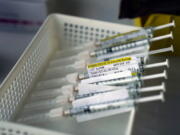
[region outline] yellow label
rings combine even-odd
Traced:
[[[131,57],[122,57],[124,58],[112,59],[114,60],[105,61],[93,64],[88,65],[88,69],[95,68],[95,67],[99,67],[107,65],[121,62],[133,60],[132,59]]]
[[[138,73],[136,72],[132,72],[131,75],[133,76],[137,76]]]

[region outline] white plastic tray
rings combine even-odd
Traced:
[[[22,55],[12,70],[1,85],[0,90],[0,120],[11,121],[15,121],[16,118],[21,111],[23,106],[26,102],[26,100],[31,93],[31,92],[38,81],[42,76],[47,67],[48,64],[55,52],[61,49],[67,48],[71,46],[77,46],[89,41],[101,39],[101,38],[121,32],[126,32],[138,29],[138,28],[130,26],[99,21],[70,16],[63,15],[59,14],[53,14],[48,17],[32,41]],[[129,112],[125,113],[101,119],[86,122],[78,124],[75,120],[76,119],[70,118],[43,124],[38,126],[45,128],[62,132],[66,132],[71,134],[86,135],[90,134],[107,135],[111,134],[116,135],[116,134],[123,135],[130,135],[133,123],[135,112],[134,108]]]

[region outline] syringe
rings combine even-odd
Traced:
[[[120,100],[124,100],[137,98],[139,97],[141,92],[146,92],[159,91],[159,90],[164,92],[165,88],[164,89],[164,85],[160,85],[162,86],[153,86],[149,88],[150,87],[145,87],[145,91],[141,91],[141,89],[132,89],[130,90],[126,88],[122,88],[110,91],[105,91],[101,93],[96,94],[89,96],[79,98],[73,101],[72,104],[73,108],[78,108],[80,107],[93,105],[98,104],[102,104],[113,101]]]
[[[136,41],[145,38],[152,38],[152,31],[154,31],[170,27],[175,27],[175,25],[174,21],[171,23],[160,26],[148,28],[143,29],[126,33],[122,34],[118,34],[114,36],[111,36],[107,38],[105,38],[97,42],[93,41],[83,45],[77,46],[79,47],[74,47],[70,49],[67,49],[62,51],[58,51],[54,57],[54,59],[59,59],[59,58],[71,56],[83,51],[84,50],[95,48],[94,46],[96,46],[107,47],[112,45],[113,47],[114,42],[118,42],[119,46],[121,44],[127,44],[127,43]]]
[[[145,97],[141,98],[134,99],[120,100],[112,101],[108,103],[99,104],[95,105],[84,106],[77,108],[72,108],[68,110],[64,111],[64,115],[67,116],[71,116],[92,113],[108,110],[117,109],[129,106],[134,106],[134,104],[144,103],[148,102],[155,101],[159,100],[164,101],[164,97],[162,92],[161,94],[154,96]]]
[[[163,82],[162,85],[155,86],[149,87],[140,88],[140,84],[136,84],[134,83],[130,85],[124,86],[104,86],[100,86],[92,84],[82,84],[80,83],[76,88],[72,85],[67,85],[60,88],[54,89],[48,89],[41,91],[34,92],[31,96],[31,101],[47,100],[55,98],[62,95],[69,96],[71,100],[74,94],[75,95],[74,97],[75,99],[84,97],[91,96],[95,94],[97,94],[110,91],[121,89],[125,89],[125,88],[129,90],[129,91],[137,89],[137,91],[144,92],[148,92],[152,91],[161,90],[165,91],[165,86]],[[79,92],[78,93],[78,94],[75,93]],[[108,87],[110,88],[107,88]]]
[[[88,73],[79,74],[77,73],[73,73],[69,74],[64,77],[52,79],[41,81],[39,82],[35,88],[36,90],[40,90],[49,89],[59,88],[64,85],[73,84],[77,84],[81,81],[80,80],[89,78],[92,77],[88,75]],[[166,61],[157,63],[150,64],[144,65],[137,63],[136,62],[131,64],[121,65],[115,69],[114,73],[117,72],[122,72],[128,70],[132,72],[136,72],[140,73],[144,71],[144,69],[148,68],[152,68],[164,66],[169,67],[169,63],[167,59]],[[107,73],[99,74],[97,75],[99,76],[108,74],[112,74],[105,72]],[[51,95],[52,94],[48,95],[51,96]]]
[[[174,52],[174,49],[172,44],[170,47],[158,49],[157,50],[147,51],[135,54],[132,54],[125,56],[122,57],[132,56],[136,57],[143,58],[144,63],[146,63],[147,60],[150,55],[158,54],[159,53],[170,52]],[[116,55],[113,57],[107,59],[105,55],[103,57],[102,55],[100,59],[104,59],[109,60],[113,59],[118,58],[120,57],[118,53],[116,57]]]
[[[173,22],[159,26],[155,27],[142,28],[142,29],[134,31],[121,34],[119,34],[105,38],[100,40],[100,41],[96,43],[95,42],[96,46],[105,47],[115,46],[118,45],[125,44],[139,40],[148,39],[146,38],[151,38],[155,35],[153,35],[154,31],[160,30],[165,28],[174,27],[175,27],[175,23],[173,20]]]
[[[164,67],[162,66],[169,67],[169,62],[167,58],[166,61],[157,63],[149,64],[142,64],[141,62],[137,63],[135,63],[128,65],[129,64],[122,66],[121,66],[117,69],[120,71],[129,70],[133,72],[142,72],[146,69],[149,68],[162,67],[160,66]],[[87,72],[83,73],[78,75],[80,76],[78,76],[80,80],[89,78],[90,77]]]
[[[134,99],[121,100],[111,101],[106,103],[106,102],[102,104],[97,104],[93,105],[85,106],[78,108],[73,108],[66,110],[65,110],[61,107],[54,109],[53,109],[49,111],[44,113],[40,113],[32,115],[19,118],[17,121],[21,123],[30,123],[28,124],[37,123],[42,123],[42,122],[51,120],[64,117],[65,116],[78,116],[82,114],[90,114],[98,112],[102,112],[107,110],[110,111],[116,109],[124,109],[128,107],[134,107],[135,104],[143,103],[160,100],[163,101],[164,101],[164,98],[162,93],[159,95],[153,96],[140,98]]]
[[[110,77],[104,77],[99,79],[100,81],[97,82],[96,80],[98,80],[98,77],[94,78],[96,79],[93,78],[82,80],[82,83],[86,83],[101,85],[101,84],[106,85],[123,85],[131,83],[136,83],[142,80],[146,80],[158,78],[167,78],[166,72],[165,71],[162,73],[152,75],[144,76],[138,76],[126,77],[122,78],[124,76],[128,75],[129,70],[128,72],[124,72],[123,74],[119,73],[119,74],[114,76],[116,77],[115,79],[113,75],[111,78],[113,78],[114,79],[110,79]],[[49,109],[53,107],[58,107],[69,102],[74,99],[72,99],[71,96],[66,95],[61,95],[51,100],[47,100],[43,101],[35,102],[27,104],[24,108],[27,112],[27,110],[31,111],[38,110],[44,110]],[[119,78],[120,77],[121,75],[121,78]]]
[[[164,92],[166,91],[165,86],[165,84],[163,83],[160,85],[152,86],[148,87],[144,87],[140,88],[139,86],[130,87],[129,85],[129,87],[123,86],[117,87],[117,86],[112,89],[107,90],[101,89],[91,89],[91,90],[87,92],[87,91],[83,93],[87,93],[85,94],[80,94],[74,96],[75,100],[88,97],[103,93],[106,93],[112,91],[120,90],[123,89],[121,90],[127,89],[129,91],[129,95],[133,96],[133,97],[139,94],[139,93],[146,92],[162,91]],[[87,85],[88,88],[88,85],[86,84],[84,84],[85,87]]]
[[[163,78],[167,79],[167,74],[165,70],[164,71],[164,72],[156,74],[143,76],[140,76],[136,74],[135,76],[123,78],[108,80],[98,81],[98,82],[93,78],[94,79],[89,78],[89,79],[82,80],[83,83],[87,83],[101,85],[109,85],[114,86],[119,85],[117,86],[125,85],[131,83],[133,83],[146,80],[159,78]]]
[[[115,47],[112,47],[113,53],[112,52],[108,54],[104,55],[102,52],[102,55],[98,55],[98,57],[97,58],[93,58],[90,56],[90,52],[87,50],[79,53],[75,55],[72,55],[72,56],[59,59],[58,57],[58,59],[54,59],[50,62],[49,67],[54,67],[60,65],[62,65],[62,62],[64,66],[65,65],[73,63],[75,61],[77,61],[83,58],[83,59],[89,61],[102,60],[106,59],[105,60],[115,57],[119,57],[122,56],[120,57],[127,55],[135,55],[141,51],[149,51],[149,47],[145,44],[147,43],[145,40],[144,45],[146,46],[137,47],[133,46],[132,49],[130,48],[127,49],[122,47],[120,48],[124,48],[120,50],[116,49],[119,47],[113,48]],[[139,40],[138,42],[140,42]],[[134,44],[133,42],[132,44]],[[125,48],[125,45],[124,46]]]
[[[127,44],[111,47],[109,47],[102,49],[98,49],[94,51],[93,50],[90,54],[91,57],[98,57],[102,55],[108,55],[110,57],[114,57],[109,54],[117,53],[117,52],[121,54],[121,55],[125,55],[134,53],[142,51],[149,50],[149,47],[150,43],[160,40],[168,38],[173,38],[173,37],[172,33],[169,34],[157,37],[151,39],[147,39],[141,40]]]
[[[54,67],[48,68],[43,78],[45,79],[43,80],[50,80],[48,79],[58,78],[70,73],[73,73],[78,71],[79,72],[83,72],[81,71],[85,70],[86,66],[87,66],[87,62],[84,61],[86,60],[79,60],[81,61],[77,61],[70,65],[62,66],[57,65]],[[129,56],[134,56],[139,58],[143,58],[144,62],[147,60],[148,55],[152,55],[154,54],[166,52],[171,51],[173,51],[173,46],[166,48],[164,48],[160,49],[147,52],[143,52],[138,54],[132,55]],[[113,59],[117,58],[128,57],[129,55],[126,56],[118,57],[111,58]],[[82,76],[78,77],[81,79],[85,78]],[[86,76],[84,77],[86,78]]]
[[[104,55],[100,55],[102,56],[97,57],[97,60],[104,60],[106,61],[112,59],[121,57],[130,56],[142,57],[144,61],[144,64],[147,60],[149,55],[151,55],[161,53],[171,51],[171,52],[175,51],[173,49],[173,45],[169,46],[171,47],[163,48],[159,49],[150,51],[148,50],[141,51],[136,53],[132,53],[126,54],[124,56],[123,52],[121,55],[121,52],[117,52],[110,54]]]

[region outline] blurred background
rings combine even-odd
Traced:
[[[45,19],[49,14],[54,13],[60,13],[95,19],[117,23],[121,23],[129,25],[144,26],[153,26],[162,23],[162,24],[167,23],[172,20],[172,15],[169,20],[167,15],[162,16],[168,20],[165,22],[161,21],[154,21],[152,22],[139,20],[143,18],[119,19],[119,13],[121,5],[121,0],[0,0],[0,83],[2,81],[17,61],[20,56],[24,50],[30,42]],[[179,62],[179,57],[170,57],[170,62],[171,68],[169,72],[169,77],[167,85],[166,102],[162,104],[162,103],[140,105],[138,108],[133,129],[133,135],[179,135],[180,133],[179,124],[180,126],[180,111],[178,103],[180,99],[179,97],[180,95],[178,82],[180,65]],[[146,21],[149,17],[153,18],[152,16],[146,16]],[[178,37],[178,31],[177,30],[175,38]],[[178,50],[177,44],[176,42],[175,50]],[[174,19],[178,21],[176,17]],[[178,23],[176,28],[178,29]],[[156,19],[158,16],[156,14]],[[156,24],[152,23],[156,22]]]
[[[47,16],[52,13],[60,13],[72,15],[89,18],[112,22],[128,24],[133,26],[133,21],[130,19],[125,19],[119,20],[118,18],[120,1],[118,0],[88,0],[85,1],[83,0],[29,0],[0,0],[0,66],[1,64],[0,71],[0,83],[16,62],[37,31],[40,26]]]

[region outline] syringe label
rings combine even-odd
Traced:
[[[126,69],[128,70],[128,65],[131,65],[139,62],[137,60],[132,58],[133,57],[124,57],[122,58],[116,59],[103,62],[93,64],[89,65],[88,64],[87,70],[88,68],[88,73],[89,77],[93,77],[104,76],[110,74],[118,73],[121,72]]]
[[[99,82],[111,80],[116,79],[124,78],[131,77],[132,76],[132,72],[127,70],[123,71],[122,71],[118,73],[108,74],[104,76],[93,77],[92,79],[92,77],[87,79],[81,80],[81,83],[90,84],[96,83]]]
[[[117,63],[127,61],[129,61],[133,58],[129,57],[122,57],[124,58],[112,59],[114,60],[105,61],[93,64],[90,64],[87,66],[89,70],[90,69],[95,68],[107,65]]]

